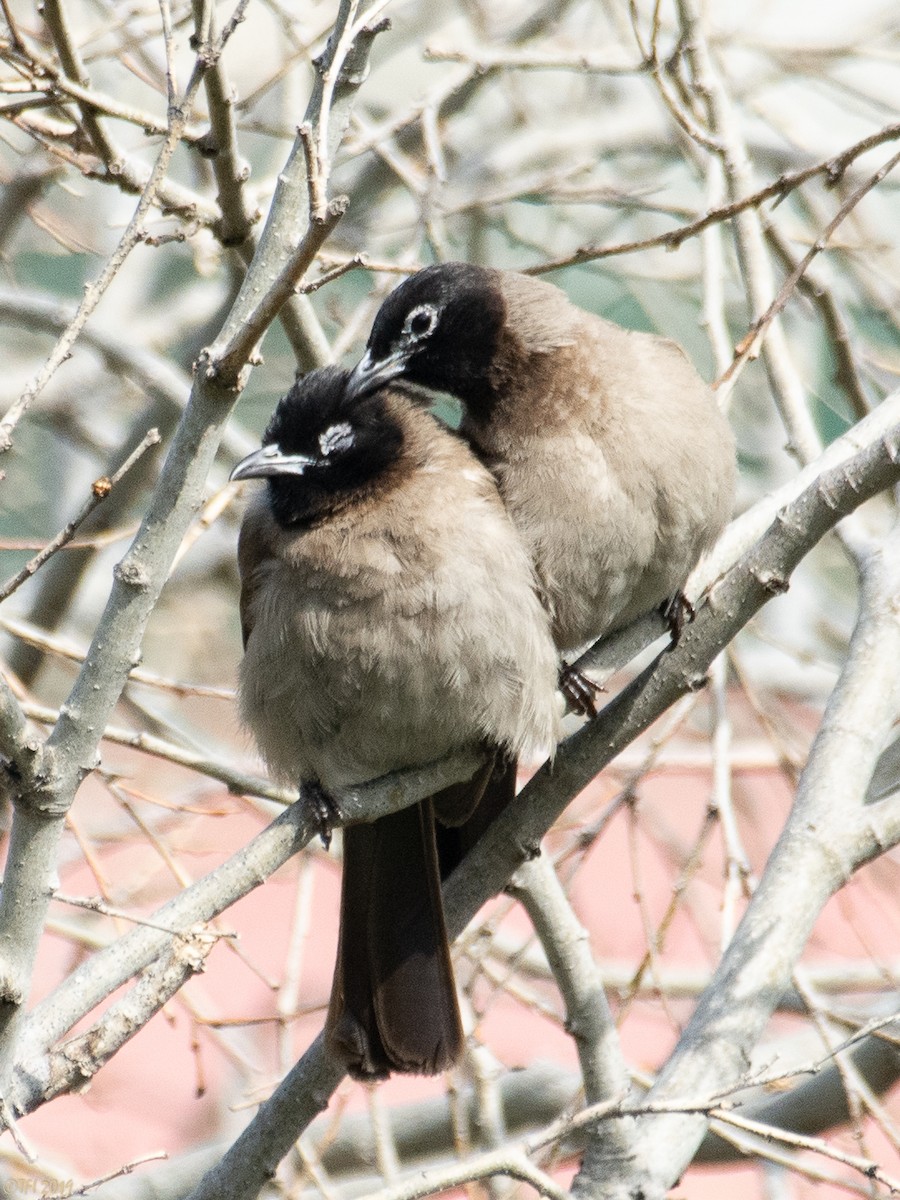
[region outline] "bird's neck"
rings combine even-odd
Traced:
[[[530,349],[518,339],[509,338],[501,342],[487,377],[483,396],[467,392],[461,397],[465,411],[464,426],[468,436],[477,435],[488,443],[495,436],[525,436],[555,425],[558,416],[556,394],[565,375],[565,359],[569,347]]]

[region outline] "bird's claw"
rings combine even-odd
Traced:
[[[685,625],[693,621],[696,610],[683,591],[678,591],[667,601],[661,606],[660,611],[669,628],[672,639],[671,646],[677,646]]]
[[[559,686],[570,708],[579,715],[592,718],[597,715],[596,699],[605,689],[573,666],[563,662],[559,677]]]
[[[302,793],[307,803],[312,807],[315,826],[324,848],[327,852],[331,844],[333,828],[341,819],[340,809],[335,801],[317,782],[303,784]]]

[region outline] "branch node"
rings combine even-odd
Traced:
[[[766,570],[753,570],[752,575],[764,590],[767,593],[771,596],[781,595],[789,590],[789,581],[783,576],[775,572]]]
[[[216,372],[212,362],[210,347],[204,347],[200,352],[192,365],[192,372],[195,376],[211,380],[215,377]]]
[[[220,149],[216,136],[212,128],[210,128],[200,137],[194,143],[195,148],[200,155],[206,159],[212,159],[218,156]]]
[[[146,591],[150,583],[146,569],[137,562],[124,560],[115,567],[114,575],[121,583]]]
[[[685,683],[689,691],[693,693],[703,690],[707,685],[709,681],[708,673],[701,671],[689,673],[685,675]]]
[[[4,970],[0,975],[0,1005],[8,1005],[21,1006],[24,1002],[24,993],[21,986],[15,980],[11,972]]]
[[[383,32],[389,31],[392,27],[392,22],[390,17],[384,16],[374,24],[364,28],[362,32],[367,35],[373,37]]]

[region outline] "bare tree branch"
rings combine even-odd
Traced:
[[[119,481],[151,446],[158,444],[160,438],[157,430],[151,429],[138,446],[125,460],[112,476],[99,478],[92,486],[91,494],[79,511],[51,541],[15,575],[0,586],[0,603],[10,595],[58,551],[71,542],[80,526],[97,506],[103,502]]]
[[[509,890],[522,903],[535,927],[566,1005],[566,1028],[573,1038],[578,1052],[585,1092],[585,1102],[589,1105],[628,1093],[631,1081],[622,1052],[615,1023],[607,1001],[602,979],[591,954],[587,933],[576,919],[547,855],[542,854],[521,866],[512,877]],[[587,1161],[609,1155],[628,1159],[631,1154],[632,1122],[625,1120],[599,1123],[588,1139]]]
[[[0,0],[0,240],[7,283],[0,296],[0,332],[9,387],[0,543],[6,578],[41,569],[7,600],[0,636],[10,653],[0,678],[0,770],[12,825],[0,913],[0,1119],[17,1140],[9,1165],[34,1187],[80,1189],[15,1121],[55,1097],[92,1081],[92,1110],[102,1114],[111,1058],[167,1000],[187,1022],[181,1080],[227,1066],[214,1104],[196,1100],[212,1141],[192,1156],[121,1179],[132,1163],[90,1163],[105,1196],[257,1195],[277,1166],[277,1186],[306,1200],[389,1191],[400,1198],[477,1179],[499,1200],[519,1181],[560,1200],[548,1170],[584,1157],[576,1192],[656,1198],[688,1163],[755,1156],[776,1171],[865,1193],[892,1184],[900,1127],[883,1092],[897,1076],[894,955],[879,915],[896,882],[891,848],[900,838],[895,670],[898,428],[897,361],[898,187],[887,162],[900,133],[889,98],[897,67],[884,52],[897,22],[888,5],[821,19],[814,45],[797,23],[695,3],[584,5],[545,0],[524,18],[482,0],[469,0],[452,19],[413,0],[369,63],[383,0],[332,0],[332,12],[282,3],[127,6],[54,0],[31,21]],[[559,281],[579,307],[680,340],[705,375],[727,375],[737,342],[744,357],[716,393],[740,445],[742,512],[688,583],[698,618],[589,724],[576,730],[445,888],[454,930],[512,877],[544,946],[521,942],[513,899],[492,903],[462,939],[464,1002],[478,1024],[461,1067],[411,1110],[379,1091],[359,1113],[352,1083],[308,1129],[341,1077],[319,1041],[292,1067],[320,1014],[326,970],[313,939],[336,868],[316,847],[290,868],[291,926],[280,942],[229,938],[255,904],[220,918],[309,839],[303,803],[292,804],[241,848],[246,823],[294,795],[255,777],[228,743],[238,642],[232,541],[242,489],[223,485],[223,460],[244,456],[259,437],[224,423],[248,378],[241,424],[256,431],[294,371],[357,356],[379,305],[399,277],[440,257],[539,271],[571,267]],[[474,769],[465,757],[341,795],[346,820],[386,813]],[[52,561],[43,561],[96,477],[109,476],[155,425],[170,455],[146,454]],[[669,631],[654,615],[592,649],[583,659],[602,681]],[[862,950],[821,963],[795,962],[817,910],[845,883],[807,944],[845,923]],[[24,1014],[41,929],[74,958],[66,978],[48,978],[44,953],[35,980],[45,999]],[[580,1055],[581,1073],[534,1065],[568,1030]],[[258,999],[248,1008],[220,988],[226,961],[249,973]],[[580,797],[549,834],[553,866],[529,859],[554,819],[589,779],[597,810]],[[783,814],[798,799],[766,871],[777,828],[760,798],[764,780]],[[687,971],[679,955],[687,930],[718,970]],[[833,1122],[849,1122],[858,1146],[810,1144]],[[193,984],[194,938],[226,940]],[[639,1064],[624,1061],[603,988],[627,1046],[646,1033]],[[84,813],[72,806],[75,790],[103,754]],[[595,963],[564,893],[569,891],[602,959]],[[802,560],[790,597],[759,610]],[[212,798],[210,781],[268,800]],[[221,864],[193,883],[196,850]],[[127,1103],[138,1130],[142,1088]],[[772,1006],[792,1021],[765,1029]],[[115,541],[134,539],[115,569]],[[604,863],[602,893],[586,873]],[[200,355],[192,387],[182,367]],[[613,772],[594,775],[627,745]]]
[[[44,919],[63,820],[83,776],[94,766],[98,743],[132,667],[139,661],[142,636],[182,537],[197,506],[224,425],[236,399],[235,388],[243,366],[233,359],[224,383],[220,377],[220,353],[241,337],[245,322],[271,287],[278,288],[282,267],[269,277],[264,235],[259,262],[251,268],[216,344],[207,352],[142,526],[127,554],[117,568],[114,584],[89,652],[56,725],[41,750],[18,772],[10,857],[0,901],[0,929],[8,932],[0,950],[0,1088],[6,1095],[15,1050],[21,1007],[26,995]],[[9,431],[57,364],[125,254],[139,239],[143,218],[153,199],[155,183],[150,183],[115,254],[110,259],[90,302],[83,301],[76,320],[51,355],[47,365],[7,416]],[[188,89],[172,119],[170,135],[153,171],[152,181],[162,178],[187,118],[188,107],[210,60],[209,49],[195,67]],[[363,31],[355,43],[341,46],[347,61],[354,59],[360,75],[341,96],[346,110],[359,83],[373,35]],[[274,202],[266,228],[295,225],[295,214],[284,211],[285,193]],[[253,342],[263,329],[257,326]]]

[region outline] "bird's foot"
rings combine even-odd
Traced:
[[[336,802],[322,787],[319,783],[314,781],[305,783],[301,786],[301,794],[306,802],[311,806],[317,832],[325,849],[329,849],[335,824],[339,823],[342,815]]]
[[[605,689],[576,668],[563,661],[559,677],[559,687],[572,710],[580,715],[592,718],[597,715],[597,698]]]
[[[660,606],[660,613],[668,625],[672,639],[671,646],[677,646],[685,625],[693,621],[695,614],[695,609],[692,603],[682,591],[678,591],[667,601]]]

